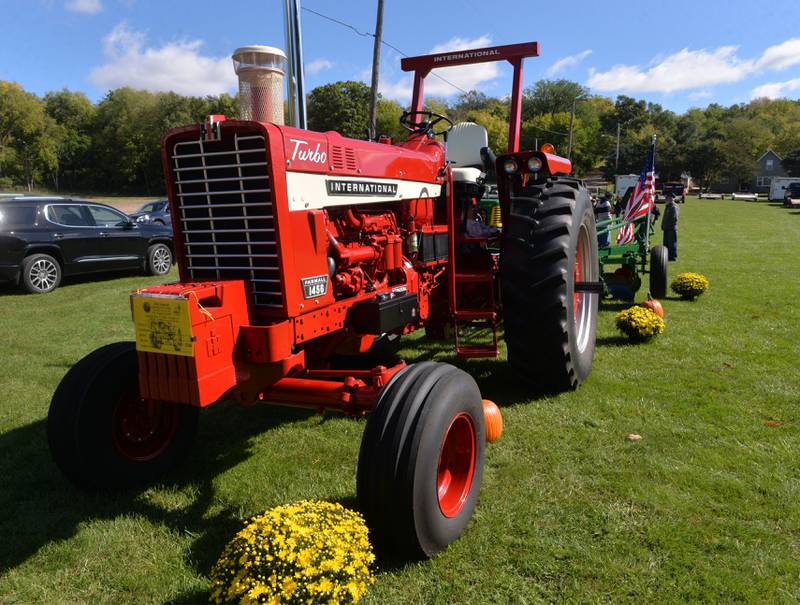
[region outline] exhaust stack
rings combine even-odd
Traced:
[[[288,58],[288,76],[287,87],[288,93],[289,125],[303,129],[307,129],[307,119],[304,78],[301,27],[300,12],[300,0],[284,0],[284,15],[286,39],[286,46]]]
[[[240,111],[241,119],[284,124],[283,84],[287,60],[283,51],[273,47],[257,45],[239,47],[233,54],[234,68],[239,79]]]

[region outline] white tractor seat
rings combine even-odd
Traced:
[[[477,183],[479,178],[483,178],[484,174],[479,168],[466,167],[452,167],[453,182],[462,182]]]
[[[447,137],[447,161],[454,167],[477,167],[481,168],[485,165],[480,151],[488,146],[488,133],[483,126],[470,122],[461,122],[453,126]]]

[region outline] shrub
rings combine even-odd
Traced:
[[[368,566],[374,561],[366,525],[361,515],[336,504],[318,501],[302,501],[295,504],[276,507],[248,520],[247,524],[226,546],[211,572],[210,599],[213,603],[271,604],[284,603],[290,604],[357,603],[375,580]]]
[[[701,274],[695,273],[681,273],[675,278],[671,284],[671,289],[680,296],[685,299],[692,300],[707,290],[709,286],[709,282],[707,278]]]
[[[637,341],[646,341],[663,332],[665,328],[665,324],[663,320],[651,310],[647,308],[639,306],[635,306],[618,313],[616,317],[616,324],[618,329],[632,340]]]

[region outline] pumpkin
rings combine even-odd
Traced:
[[[645,302],[641,303],[641,306],[649,309],[661,318],[663,319],[664,315],[663,308],[660,302],[656,299],[648,298]]]
[[[503,430],[503,420],[498,406],[493,402],[484,398],[482,401],[484,414],[486,439],[487,443],[492,443],[496,441],[501,437]]]

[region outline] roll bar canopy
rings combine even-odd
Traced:
[[[401,62],[402,71],[414,71],[414,81],[411,111],[419,111],[423,110],[424,79],[434,68],[501,61],[505,60],[512,64],[514,70],[511,101],[511,109],[509,115],[509,136],[507,153],[518,152],[521,116],[523,65],[524,58],[539,56],[539,42],[524,43],[449,52],[403,58]]]

